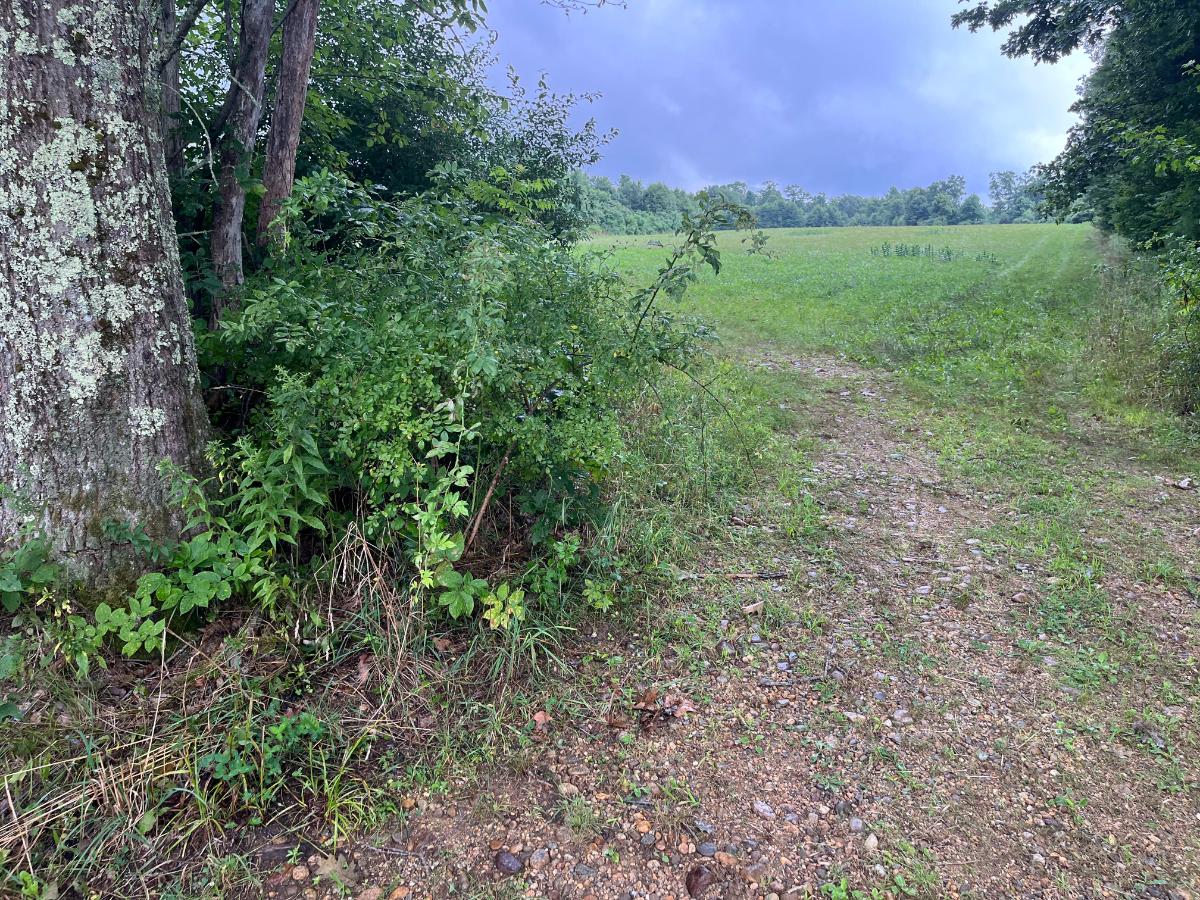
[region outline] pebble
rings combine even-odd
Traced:
[[[710,858],[716,855],[717,850],[716,845],[711,842],[703,842],[697,846],[697,853],[701,856]]]
[[[864,822],[859,818],[851,818],[849,825],[851,831],[855,833],[863,832],[864,828]]]
[[[297,865],[292,868],[291,873],[292,880],[299,882],[308,880],[310,877],[310,871],[305,865]]]
[[[775,818],[775,813],[771,806],[760,800],[755,800],[752,806],[755,813],[759,816],[765,819],[771,819]]]
[[[500,871],[506,874],[516,874],[522,871],[523,867],[522,863],[515,855],[510,852],[505,850],[501,850],[494,856],[494,865]]]
[[[581,862],[574,867],[573,872],[577,878],[589,878],[593,876],[597,873],[597,870],[593,867]]]
[[[549,862],[549,850],[546,848],[540,848],[532,852],[528,860],[529,866],[533,868],[540,868]]]
[[[878,849],[879,843],[878,837],[873,833],[868,835],[864,842],[864,849],[870,853]]]

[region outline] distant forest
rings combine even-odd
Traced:
[[[929,185],[903,190],[893,187],[883,196],[842,195],[830,197],[823,193],[812,193],[794,184],[781,188],[771,181],[754,190],[743,182],[708,186],[703,191],[752,208],[762,228],[1029,223],[1047,221],[1041,208],[1044,200],[1041,181],[1034,169],[1022,174],[1010,171],[992,173],[989,180],[990,207],[976,194],[967,194],[965,178],[954,175]],[[699,210],[698,195],[657,182],[647,185],[624,174],[615,185],[609,178],[576,172],[572,189],[580,218],[596,231],[613,234],[647,234],[671,231],[679,226],[683,212]]]

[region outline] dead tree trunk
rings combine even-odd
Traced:
[[[223,294],[214,299],[212,318],[217,323],[232,300],[231,294],[244,282],[242,251],[242,228],[246,195],[242,183],[252,158],[256,134],[261,118],[266,63],[272,27],[274,0],[246,0],[242,5],[237,56],[226,101],[220,115],[221,127],[219,184],[215,205],[211,249],[214,270],[224,289]]]
[[[30,524],[45,531],[73,573],[94,578],[121,555],[102,527],[107,520],[135,521],[156,539],[175,536],[181,523],[156,469],[163,459],[195,470],[206,434],[190,320],[184,294],[159,126],[158,79],[159,0],[6,0],[0,4],[0,480],[17,494],[0,498],[0,544],[17,544]]]
[[[270,238],[270,227],[279,212],[282,201],[290,195],[294,183],[296,160],[314,46],[319,0],[297,0],[284,24],[278,82],[266,152],[263,179],[265,190],[260,207],[257,229],[258,244],[266,246]]]

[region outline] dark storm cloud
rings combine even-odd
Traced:
[[[620,133],[594,171],[612,176],[622,173],[690,188],[726,180],[797,182],[812,191],[881,193],[893,184],[906,188],[952,174],[965,175],[972,190],[984,192],[990,170],[1026,168],[1057,153],[1072,119],[1067,110],[1088,60],[1079,56],[1051,68],[1001,57],[998,36],[951,30],[948,20],[958,4],[943,0],[629,0],[629,9],[609,8],[568,16],[535,0],[491,0],[490,25],[499,32],[499,57],[530,81],[544,71],[555,91],[600,91],[604,95],[588,109],[602,128],[615,127]]]

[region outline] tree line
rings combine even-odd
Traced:
[[[928,185],[904,190],[893,187],[883,196],[837,195],[810,192],[797,185],[780,186],[770,180],[756,190],[743,182],[707,186],[695,194],[657,182],[647,185],[625,174],[614,184],[608,177],[573,173],[571,188],[572,201],[581,220],[597,231],[614,234],[640,234],[668,232],[677,228],[684,214],[696,211],[701,193],[745,206],[753,211],[761,228],[919,225],[1004,224],[1043,221],[1044,186],[1036,171],[992,173],[989,180],[991,205],[987,207],[976,193],[967,193],[964,177],[951,176]]]

